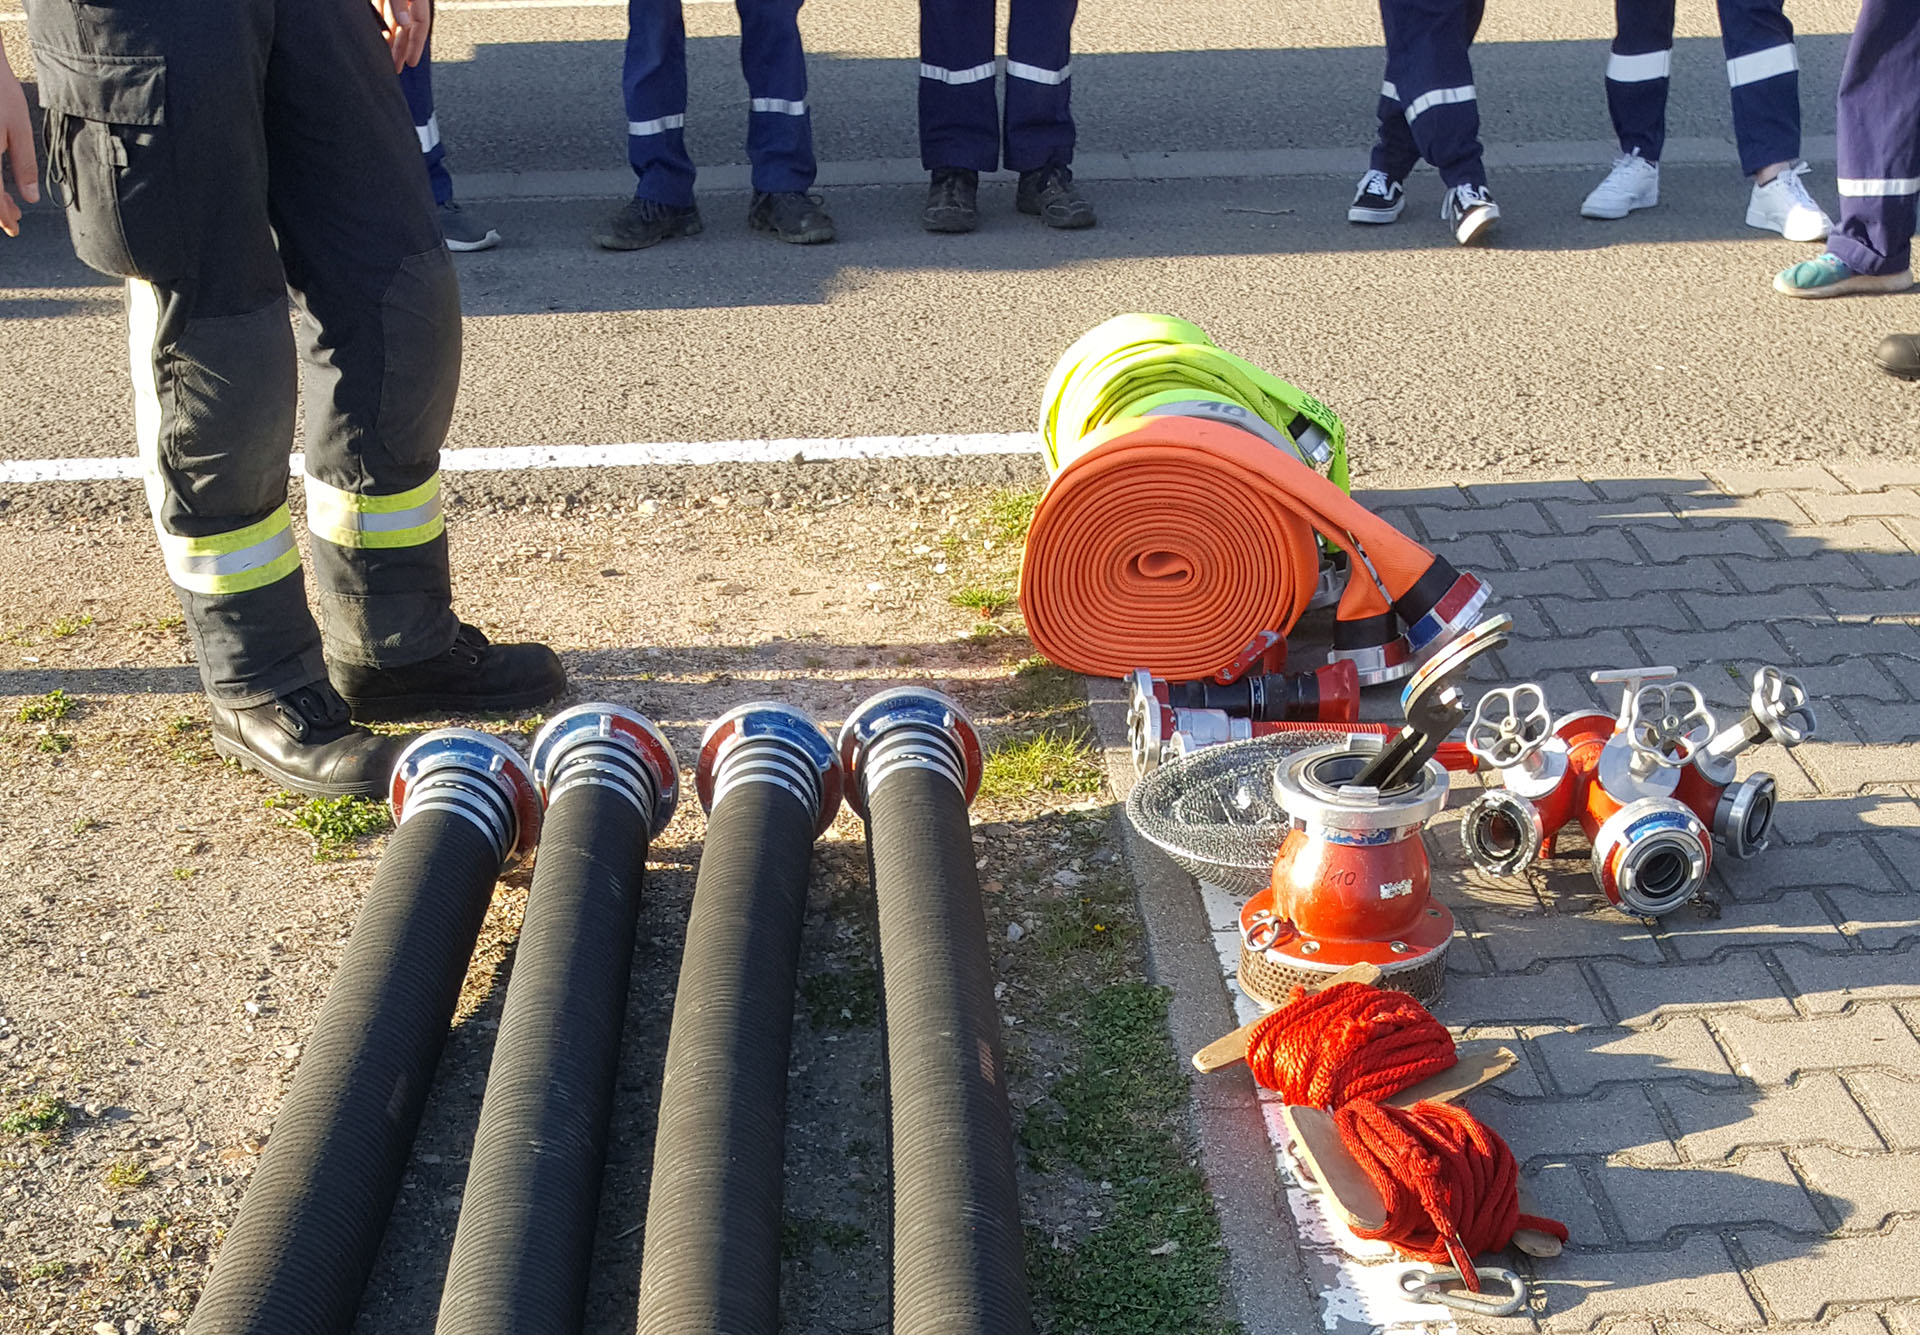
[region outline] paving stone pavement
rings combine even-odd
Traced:
[[[1607,704],[1586,679],[1588,669],[1671,663],[1700,687],[1723,724],[1739,716],[1756,669],[1769,663],[1801,674],[1815,695],[1820,735],[1791,753],[1771,744],[1743,756],[1741,770],[1773,772],[1782,798],[1772,847],[1746,863],[1719,856],[1710,880],[1716,905],[1685,907],[1654,923],[1621,915],[1596,892],[1581,849],[1520,879],[1496,881],[1462,867],[1453,827],[1464,793],[1429,831],[1437,889],[1460,923],[1439,1016],[1462,1033],[1504,1038],[1522,1064],[1467,1105],[1510,1140],[1536,1205],[1572,1226],[1572,1243],[1560,1257],[1525,1263],[1532,1305],[1522,1318],[1460,1320],[1458,1329],[1630,1335],[1821,1329],[1841,1335],[1920,1335],[1920,467],[1896,465],[1483,484],[1355,493],[1493,585],[1497,608],[1516,616],[1515,639],[1474,674],[1486,683],[1541,680],[1557,713]],[[1450,1315],[1391,1293],[1388,1257],[1329,1222],[1280,1159],[1282,1184],[1326,1330],[1454,1328]],[[1226,974],[1237,960],[1236,901],[1203,885],[1202,905]],[[1243,1020],[1256,1011],[1226,983]]]

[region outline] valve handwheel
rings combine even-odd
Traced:
[[[1765,666],[1758,671],[1750,700],[1750,707],[1756,719],[1763,723],[1774,740],[1787,747],[1797,746],[1815,733],[1815,721],[1807,691],[1799,679],[1772,666]]]
[[[1512,687],[1490,690],[1480,698],[1467,730],[1466,745],[1473,755],[1495,769],[1506,769],[1525,763],[1553,734],[1553,719],[1542,687],[1535,683],[1523,683]]]
[[[1669,683],[1641,685],[1634,693],[1622,726],[1635,759],[1649,767],[1678,768],[1688,763],[1713,732],[1716,724],[1698,689],[1690,683],[1679,681]]]

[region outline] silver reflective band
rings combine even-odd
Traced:
[[[1397,87],[1392,81],[1383,81],[1381,88],[1382,97],[1397,102],[1399,98]]]
[[[1905,178],[1839,178],[1837,182],[1838,192],[1843,196],[1860,198],[1881,197],[1899,197],[1920,194],[1920,176]]]
[[[1610,54],[1605,77],[1610,81],[1628,83],[1670,78],[1672,53],[1670,49],[1633,55],[1614,53]]]
[[[1010,77],[1016,77],[1027,81],[1048,85],[1061,85],[1069,79],[1071,68],[1070,64],[1057,70],[1050,70],[1013,60],[1009,58],[1007,62],[1007,72]]]
[[[441,135],[436,113],[429,116],[427,124],[415,126],[422,154],[430,152],[441,144]]]
[[[950,85],[963,85],[993,78],[996,71],[996,63],[991,61],[963,70],[948,69],[923,62],[920,66],[920,77]]]
[[[752,98],[751,103],[751,110],[755,112],[774,113],[796,116],[806,115],[808,110],[806,102],[772,98]]]
[[[1730,87],[1738,87],[1797,71],[1799,67],[1795,44],[1787,43],[1760,51],[1729,59],[1726,63]]]
[[[645,121],[630,121],[628,127],[629,136],[647,136],[663,133],[670,130],[683,128],[685,120],[684,114],[676,114]]]
[[[1414,120],[1426,110],[1438,105],[1461,103],[1477,100],[1473,84],[1452,88],[1432,90],[1416,98],[1406,106],[1404,115],[1408,121]]]
[[[295,549],[295,540],[290,528],[284,527],[258,542],[235,551],[215,554],[193,554],[190,550],[191,540],[163,533],[161,539],[167,567],[177,582],[192,588],[194,579],[236,575],[266,566]]]

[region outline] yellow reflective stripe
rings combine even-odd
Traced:
[[[298,570],[300,559],[291,529],[289,512],[284,503],[265,519],[240,529],[202,537],[189,537],[162,532],[158,533],[169,574],[175,584],[189,591],[205,595],[235,594],[271,584]]]
[[[423,545],[444,532],[440,475],[436,472],[428,481],[405,492],[387,495],[363,495],[336,488],[307,475],[305,479],[309,531],[316,537],[339,546],[366,549],[390,549]]]

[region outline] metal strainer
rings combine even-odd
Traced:
[[[1352,742],[1347,730],[1332,726],[1325,730],[1305,729],[1202,748],[1157,767],[1140,780],[1128,798],[1127,813],[1136,830],[1196,878],[1243,898],[1267,886],[1277,852],[1292,822],[1275,799],[1273,777],[1276,766],[1288,756],[1309,748]]]

